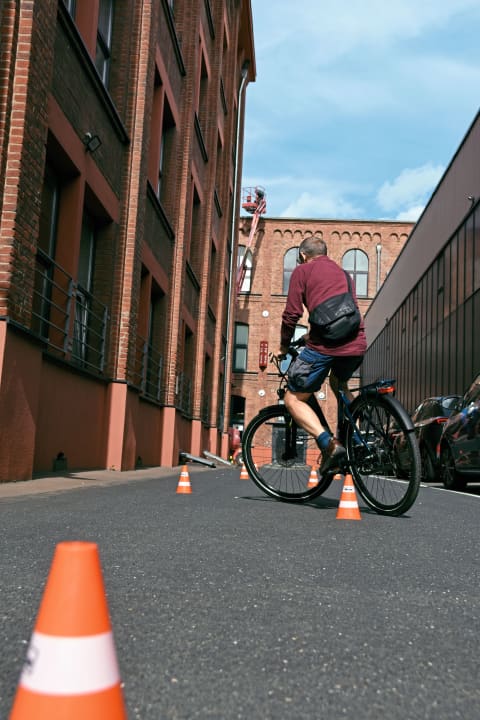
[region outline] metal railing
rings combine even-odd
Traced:
[[[102,373],[105,366],[106,344],[108,317],[108,308],[91,294],[79,286],[65,270],[42,251],[38,251],[34,279],[30,330],[46,343],[47,350],[91,371]]]
[[[175,399],[175,407],[184,415],[191,418],[192,410],[192,384],[191,379],[182,372],[181,372],[176,376]]]
[[[140,389],[141,393],[147,398],[160,403],[164,401],[165,390],[162,385],[163,361],[163,356],[145,339],[137,335],[135,354],[134,368],[130,374],[130,382]]]

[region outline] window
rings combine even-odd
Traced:
[[[308,327],[303,325],[297,324],[295,328],[294,334],[292,338],[292,342],[296,341],[308,332]],[[280,368],[281,372],[286,372],[292,360],[292,356],[288,354],[285,359],[280,362]]]
[[[283,270],[283,287],[282,292],[284,295],[288,294],[289,286],[291,275],[296,266],[297,262],[298,252],[298,248],[290,248],[284,255]]]
[[[243,293],[249,293],[251,290],[252,264],[252,254],[250,250],[246,250],[246,246],[240,245],[238,249],[238,260],[237,265],[238,279],[240,279],[240,270],[244,261],[244,268],[242,272],[244,272],[243,278],[240,290]]]
[[[199,85],[198,111],[197,113],[200,126],[203,132],[205,132],[207,123],[207,105],[208,93],[209,77],[204,54],[201,51],[201,65]]]
[[[108,87],[109,72],[110,66],[113,16],[114,0],[99,0],[99,11],[97,31],[96,52],[95,64],[101,78],[105,86]]]
[[[146,366],[144,393],[148,396],[160,401],[161,397],[161,379],[163,367],[163,358],[159,350],[161,346],[161,332],[165,322],[165,295],[159,290],[153,287],[153,293],[150,299],[148,321],[148,333],[145,362]]]
[[[248,351],[248,347],[249,325],[242,323],[235,323],[234,351],[233,360],[233,372],[245,372],[247,369]]]
[[[33,305],[32,330],[44,337],[48,337],[48,323],[50,316],[51,295],[57,232],[58,215],[60,191],[60,184],[56,175],[47,164],[43,186],[39,228],[38,247],[36,260],[35,283]]]
[[[159,156],[158,178],[157,187],[157,196],[160,201],[164,201],[168,187],[165,181],[168,175],[168,169],[172,155],[172,150],[175,125],[170,107],[166,98],[164,98],[164,105],[161,129],[161,134]]]
[[[164,210],[168,212],[169,201],[172,201],[175,191],[175,180],[172,174],[175,167],[174,159],[175,147],[175,130],[176,126],[171,105],[168,100],[158,69],[155,73],[155,82],[154,86],[150,133],[150,145],[148,175],[149,182]]]
[[[368,297],[368,277],[369,261],[366,253],[358,249],[354,249],[346,252],[342,260],[342,266],[351,276],[354,282],[357,296],[360,297]]]
[[[81,235],[79,263],[78,268],[77,288],[75,304],[74,330],[72,354],[77,359],[83,361],[87,360],[89,341],[91,303],[91,295],[93,283],[93,277],[95,250],[95,228],[92,217],[84,210]]]

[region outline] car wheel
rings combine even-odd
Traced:
[[[443,446],[441,452],[440,462],[441,460],[441,479],[445,488],[451,490],[463,490],[466,485],[466,481],[459,476],[456,470],[453,455],[451,449],[447,446]]]
[[[426,482],[430,482],[435,481],[435,470],[433,462],[431,457],[428,451],[424,445],[421,448],[422,472],[422,481]]]

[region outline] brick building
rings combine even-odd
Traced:
[[[2,0],[0,7],[0,427],[0,481],[24,479],[53,469],[130,468],[140,465],[177,465],[180,450],[224,452],[227,444],[224,361],[230,334],[228,306],[243,131],[244,95],[247,84],[256,78],[250,0],[124,0]]]
[[[260,218],[247,271],[238,299],[235,320],[235,341],[233,350],[232,423],[242,429],[260,408],[277,402],[278,377],[273,366],[259,368],[260,342],[268,342],[268,352],[277,351],[280,340],[281,317],[285,304],[290,275],[295,267],[299,245],[305,237],[315,234],[326,241],[329,256],[349,271],[354,278],[361,311],[365,313],[403,247],[412,228],[413,223],[377,221],[306,220],[273,218]],[[335,428],[336,402],[327,381],[318,395],[329,423]],[[239,228],[239,255],[241,258],[248,247],[252,219],[242,216]],[[298,333],[303,334],[308,327],[307,314],[298,326]]]

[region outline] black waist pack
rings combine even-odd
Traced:
[[[349,289],[348,292],[333,296],[317,306],[310,312],[309,321],[312,326],[312,330],[317,334],[326,345],[338,345],[353,338],[357,333],[359,329],[361,321],[361,316],[352,294],[352,288],[350,275],[345,271]]]

